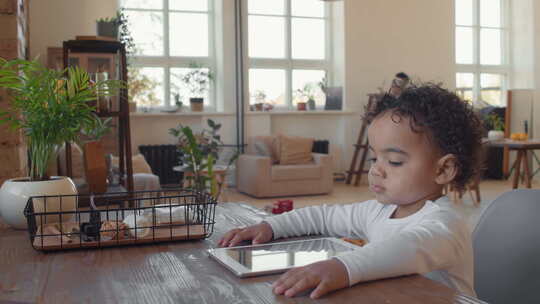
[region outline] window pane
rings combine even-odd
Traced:
[[[473,33],[472,28],[464,27],[456,27],[456,63],[461,64],[473,64]]]
[[[482,100],[492,105],[497,106],[503,106],[502,101],[502,93],[501,89],[502,83],[502,75],[498,74],[490,74],[484,73],[480,75],[481,92],[480,93]]]
[[[500,88],[502,83],[502,75],[498,74],[494,74],[482,73],[481,76],[480,81],[481,87],[482,89],[487,88]]]
[[[500,0],[480,0],[480,25],[490,27],[501,27],[501,5]]]
[[[149,108],[164,105],[164,89],[163,85],[164,79],[164,68],[148,67],[139,68],[137,67],[131,67],[129,71],[128,86],[130,95],[135,103],[136,102],[138,107]]]
[[[292,28],[292,57],[295,59],[325,59],[325,21],[321,19],[292,18],[291,24]]]
[[[208,56],[208,15],[199,13],[170,13],[170,54],[173,56],[198,56],[203,57]]]
[[[169,9],[174,10],[196,11],[208,11],[208,1],[206,0],[169,0]]]
[[[204,104],[210,104],[209,96],[210,84],[211,84],[207,77],[203,77],[210,71],[206,68],[201,68],[202,74],[194,74],[193,72],[200,69],[186,68],[171,68],[170,83],[171,104],[174,104],[174,95],[179,93],[180,99],[184,105],[189,105],[189,98],[194,97],[204,97]],[[194,81],[187,83],[186,75],[191,75]]]
[[[263,14],[284,15],[285,13],[285,0],[248,0],[248,14]]]
[[[152,56],[163,55],[163,13],[151,12],[126,11],[126,15],[130,21],[130,28],[137,50],[137,54],[142,55],[148,55]]]
[[[307,102],[311,96],[315,101],[317,106],[324,106],[325,102],[325,95],[321,89],[319,83],[322,82],[325,76],[325,70],[293,70],[292,75],[293,105],[300,101]]]
[[[472,73],[456,73],[456,87],[459,88],[472,88],[474,85],[474,74]]]
[[[471,0],[456,0],[455,3],[456,7],[455,8],[455,21],[456,25],[467,25],[469,26],[473,25],[473,1]]]
[[[473,99],[473,89],[472,91],[474,84],[474,74],[472,73],[456,73],[456,91],[459,96],[465,100],[472,101]]]
[[[480,63],[486,65],[501,65],[501,30],[495,29],[480,29]]]
[[[249,16],[249,32],[248,36],[249,42],[249,56],[252,57],[275,58],[283,58],[285,55],[285,17],[279,17],[255,16]]]
[[[317,0],[295,0],[291,2],[291,11],[293,16],[319,17],[324,17],[324,2]]]
[[[154,9],[162,9],[162,5],[163,3],[162,1],[150,0],[121,0],[121,7],[129,8],[133,8]]]
[[[286,82],[285,70],[269,69],[249,69],[249,82],[250,104],[254,104],[260,102],[265,102],[276,105],[285,105],[285,80]],[[266,98],[261,99],[262,95]],[[258,101],[256,97],[259,97]]]

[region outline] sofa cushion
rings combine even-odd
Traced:
[[[278,155],[279,150],[278,139],[276,136],[255,136],[251,138],[248,144],[248,152],[260,156],[266,156],[271,158],[273,164],[279,163],[279,153]]]
[[[305,164],[311,163],[313,159],[312,155],[312,151],[314,139],[312,138],[279,135],[279,142],[280,149],[279,164],[282,165]]]
[[[272,181],[300,180],[307,180],[320,179],[322,172],[322,167],[318,164],[310,163],[312,164],[292,165],[275,165],[271,167],[271,177]]]

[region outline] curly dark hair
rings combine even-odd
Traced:
[[[470,105],[455,94],[435,84],[429,83],[418,85],[412,85],[405,89],[398,98],[387,94],[376,100],[375,103],[367,106],[364,118],[369,125],[376,118],[387,111],[391,111],[393,121],[398,121],[402,118],[409,118],[411,130],[415,132],[422,132],[426,131],[428,135],[444,154],[453,154],[457,159],[458,173],[451,183],[452,187],[459,191],[463,190],[469,181],[479,173],[483,157],[481,140],[483,132],[482,123]]]

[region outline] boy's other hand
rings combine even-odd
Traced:
[[[293,268],[281,276],[278,280],[272,284],[274,294],[282,294],[288,297],[292,297],[306,290],[315,288],[310,295],[311,299],[315,299],[334,290],[344,288],[349,286],[348,274],[344,265],[338,259],[331,259],[318,262],[301,267]]]
[[[273,231],[270,225],[265,222],[261,222],[261,223],[244,228],[239,228],[231,230],[224,235],[219,242],[217,246],[224,247],[230,247],[238,245],[241,242],[245,240],[252,240],[252,244],[258,244],[265,243],[272,240],[273,235]]]

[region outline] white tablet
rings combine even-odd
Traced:
[[[282,273],[293,267],[297,267],[328,259],[339,254],[362,248],[336,238],[328,238],[320,238],[292,241],[255,245],[232,247],[208,249],[209,255],[230,270],[239,277],[247,277],[270,274]]]

